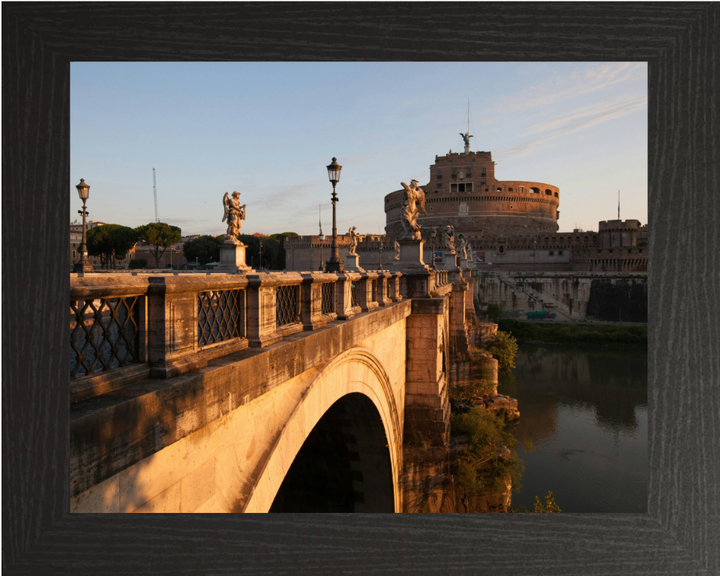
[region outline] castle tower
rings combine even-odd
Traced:
[[[470,151],[469,141],[471,134],[461,134],[465,144],[464,151],[435,157],[435,163],[430,166],[430,178],[427,184],[420,186],[426,193],[427,215],[421,214],[418,220],[424,238],[429,237],[433,227],[454,226],[456,235],[462,233],[472,242],[479,239],[484,230],[484,236],[505,237],[552,233],[558,231],[559,203],[559,189],[549,184],[530,181],[500,181],[495,178],[495,164],[489,151]],[[386,232],[389,239],[398,238],[402,233],[400,219],[403,190],[397,190],[385,196]]]

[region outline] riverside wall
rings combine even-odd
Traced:
[[[586,321],[629,322],[647,322],[647,272],[624,273],[553,272],[485,272],[473,271],[473,296],[478,309],[482,310],[490,304],[502,306],[504,318],[577,322]]]

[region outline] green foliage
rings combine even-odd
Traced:
[[[523,505],[520,505],[520,509],[516,509],[510,508],[508,511],[512,513],[516,513],[520,512],[527,513],[560,513],[561,511],[560,507],[555,501],[552,491],[549,491],[545,497],[545,503],[542,502],[539,496],[536,495],[534,508],[535,509],[531,510]]]
[[[546,324],[508,319],[504,319],[499,322],[499,329],[508,332],[520,341],[534,341],[579,344],[614,345],[647,347],[647,325],[637,326],[578,324]]]
[[[495,304],[488,304],[487,311],[487,315],[490,322],[498,323],[502,318],[503,311],[502,306]]]
[[[152,253],[155,258],[155,268],[159,267],[159,261],[167,248],[179,242],[182,237],[180,228],[166,223],[158,222],[153,222],[137,227],[135,230],[137,237],[145,241],[151,248]]]
[[[246,252],[246,263],[256,269],[277,270],[282,270],[285,266],[285,262],[284,249],[281,253],[281,242],[272,236],[258,237],[250,235],[240,235],[238,239],[247,245]],[[260,244],[262,241],[262,263],[260,263]]]
[[[277,257],[274,263],[274,269],[279,270],[285,269],[286,265],[286,252],[284,246],[285,238],[290,237],[296,237],[299,235],[294,232],[284,232],[277,234],[272,234],[270,237],[278,241],[279,243],[279,249]]]
[[[466,450],[458,465],[458,480],[468,492],[477,492],[489,488],[498,491],[502,491],[509,476],[515,491],[521,489],[520,478],[525,465],[519,458],[516,451],[517,441],[512,434],[507,431],[502,417],[479,408],[474,408],[467,413],[453,416],[451,431],[453,435],[465,435],[467,440]],[[483,474],[478,473],[478,468],[483,465]]]
[[[183,246],[184,255],[188,262],[197,262],[200,264],[206,264],[212,261],[218,262],[220,258],[219,253],[219,247],[223,242],[224,235],[216,237],[208,235],[204,235],[195,239],[185,242]]]
[[[494,384],[492,381],[492,370],[484,357],[471,357],[470,382],[457,383],[451,382],[449,389],[449,396],[451,401],[463,404],[471,403],[476,399],[480,399],[483,395],[490,394],[494,389]]]
[[[137,235],[131,228],[115,224],[106,224],[98,226],[87,231],[87,247],[89,255],[100,256],[103,267],[111,264],[114,268],[116,259],[124,259],[127,253],[137,242]]]
[[[129,265],[129,269],[142,269],[147,268],[147,260],[143,258],[136,258],[138,259],[134,259],[130,260]]]
[[[499,370],[504,371],[508,371],[515,367],[515,360],[518,350],[518,345],[516,339],[509,333],[504,331],[498,330],[494,338],[486,344],[485,348],[490,353],[499,361]]]

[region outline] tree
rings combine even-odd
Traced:
[[[155,267],[159,269],[159,261],[167,248],[177,243],[181,240],[181,228],[160,222],[152,222],[146,225],[139,226],[135,231],[138,237],[146,242],[151,247],[151,251],[155,259]]]
[[[189,262],[193,262],[197,261],[201,264],[206,264],[212,261],[219,261],[219,246],[223,243],[224,235],[216,237],[208,235],[204,235],[195,239],[185,242],[183,246],[183,250],[185,257]]]
[[[299,235],[294,232],[285,232],[281,233],[272,234],[270,237],[277,240],[279,243],[279,249],[274,269],[281,270],[286,268],[286,252],[284,246],[285,238],[290,237],[295,237]]]
[[[276,270],[284,268],[284,259],[280,267],[279,262],[280,242],[275,238],[268,236],[260,237],[249,235],[239,235],[239,240],[247,245],[246,254],[246,263],[256,268],[262,268]],[[262,241],[262,263],[260,263],[260,244]]]
[[[485,348],[489,352],[499,361],[499,370],[506,371],[515,367],[515,359],[518,349],[517,341],[509,332],[497,331],[495,337],[486,344]]]
[[[126,257],[126,253],[136,244],[138,237],[134,230],[125,226],[114,224],[104,224],[91,229],[87,232],[87,247],[89,255],[99,256],[103,267],[107,267],[110,263],[114,269],[116,259],[122,259]]]

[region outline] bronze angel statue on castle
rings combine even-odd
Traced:
[[[239,236],[242,225],[241,221],[245,219],[246,204],[240,205],[239,200],[240,192],[234,191],[231,198],[227,191],[223,198],[223,203],[224,213],[222,222],[227,222],[227,229],[225,243],[234,244],[242,244],[237,237]]]

